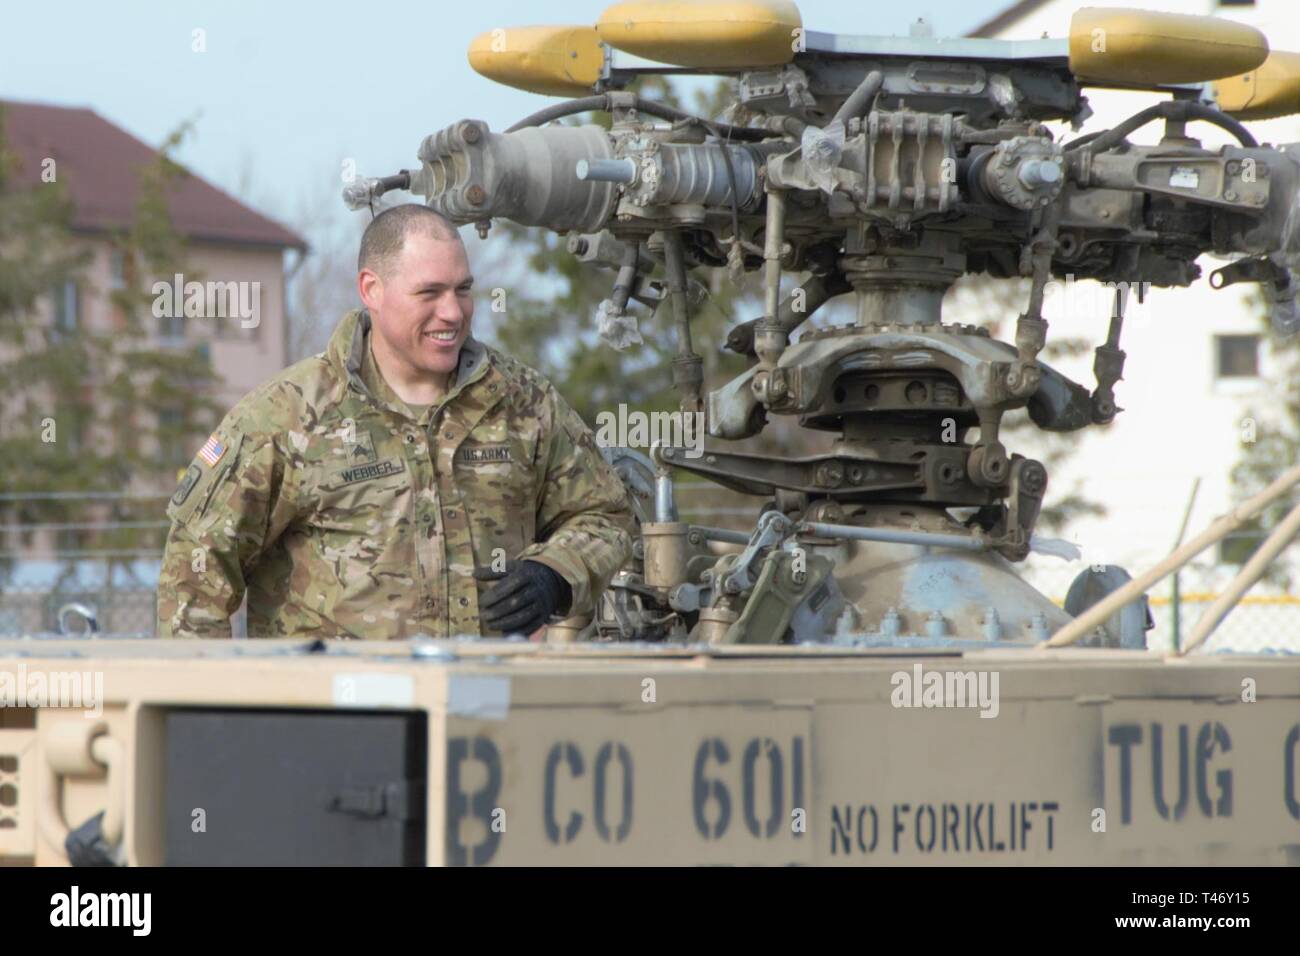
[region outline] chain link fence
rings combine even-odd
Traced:
[[[1257,583],[1219,625],[1201,649],[1205,652],[1228,651],[1248,653],[1277,652],[1300,653],[1300,597],[1285,588],[1262,581]],[[1169,651],[1188,640],[1200,617],[1227,588],[1240,567],[1201,561],[1186,565],[1179,573],[1176,588],[1172,578],[1157,584],[1147,595],[1153,626],[1147,633],[1148,649]],[[1033,554],[1019,569],[1023,577],[1059,606],[1063,606],[1072,581],[1090,566],[1083,560],[1069,561]],[[1145,566],[1125,569],[1132,575],[1145,570]]]
[[[92,619],[99,633],[116,636],[155,636],[156,596],[163,536],[168,525],[164,512],[167,493],[122,490],[90,492],[58,491],[36,492],[5,492],[0,497],[0,636],[48,635],[86,632]]]
[[[9,546],[0,551],[0,637],[54,635],[64,631],[79,633],[86,629],[86,612],[94,616],[99,632],[105,636],[155,636],[156,587],[161,555],[158,549],[114,550],[90,549],[41,552]],[[1260,581],[1230,613],[1204,647],[1205,651],[1266,652],[1272,650],[1300,653],[1300,596],[1285,586]],[[1236,566],[1196,561],[1179,572],[1177,591],[1168,579],[1148,594],[1154,627],[1147,633],[1148,647],[1166,651],[1187,638],[1199,617],[1232,580]],[[764,500],[704,484],[683,483],[677,488],[681,520],[734,530],[750,530]],[[1033,555],[1016,570],[1055,603],[1062,606],[1072,580],[1087,568],[1086,562]],[[105,533],[121,529],[126,522],[91,522],[65,522]],[[236,620],[235,632],[242,633],[242,621]]]

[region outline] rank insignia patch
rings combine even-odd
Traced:
[[[372,463],[378,460],[371,434],[367,432],[357,432],[355,436],[355,442],[345,442],[345,448],[350,464]]]

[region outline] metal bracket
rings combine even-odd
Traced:
[[[734,561],[718,583],[718,591],[723,594],[740,594],[753,589],[759,574],[753,569],[762,550],[772,548],[793,529],[793,522],[780,512],[770,511],[761,516],[747,546]]]

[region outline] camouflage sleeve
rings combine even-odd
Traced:
[[[635,522],[625,486],[602,456],[588,427],[553,387],[549,394],[553,424],[538,462],[545,468],[537,509],[537,543],[526,548],[520,556],[544,563],[562,576],[572,588],[572,600],[568,613],[575,616],[593,613],[595,599],[630,556]]]
[[[171,523],[162,561],[157,604],[159,637],[231,637],[230,617],[238,610],[245,593],[245,575],[262,551],[283,532],[294,514],[284,484],[284,464],[272,436],[245,433],[229,419],[215,433],[188,468],[166,511]]]

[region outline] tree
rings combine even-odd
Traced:
[[[79,317],[78,301],[94,292],[85,273],[92,250],[73,230],[74,209],[58,177],[33,184],[4,140],[4,116],[0,115],[0,366],[0,377],[7,385],[0,398],[0,517],[5,524],[63,526],[62,543],[73,555],[90,546],[116,555],[160,547],[164,529],[137,526],[161,523],[157,503],[104,497],[111,505],[90,504],[99,494],[138,489],[169,490],[175,483],[176,447],[192,448],[195,437],[212,430],[220,410],[208,395],[217,383],[209,359],[198,347],[185,351],[158,348],[144,324],[154,301],[147,281],[183,270],[184,248],[169,219],[167,197],[169,186],[185,172],[170,157],[190,127],[178,127],[142,174],[132,227],[107,236],[120,259],[125,282],[108,295],[114,307],[111,328],[90,328]],[[40,321],[42,312],[51,313],[53,321]]]
[[[1247,405],[1241,422],[1240,455],[1230,474],[1235,499],[1243,500],[1256,494],[1278,477],[1281,472],[1300,460],[1300,337],[1279,338],[1272,330],[1269,305],[1264,294],[1257,289],[1252,295],[1252,304],[1260,316],[1262,341],[1270,343],[1272,358],[1271,386],[1261,396],[1264,406]],[[1221,552],[1230,563],[1245,563],[1261,541],[1300,501],[1300,488],[1294,487],[1267,507],[1254,519],[1224,541]],[[1292,576],[1289,562],[1279,557],[1267,571],[1264,580],[1276,586],[1290,588]]]

